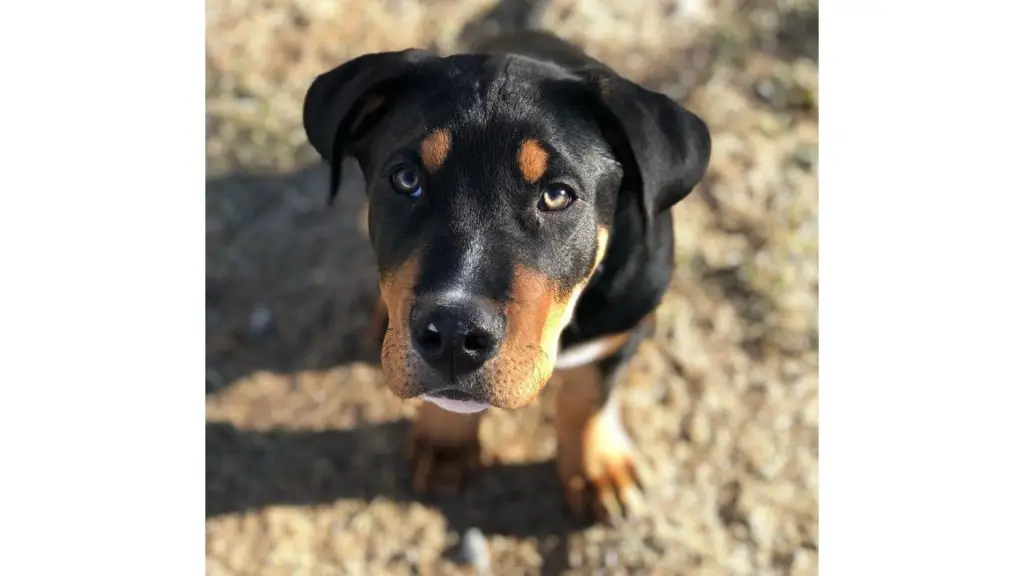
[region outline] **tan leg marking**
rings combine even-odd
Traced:
[[[466,475],[479,469],[483,464],[479,433],[483,413],[465,415],[446,411],[425,401],[419,407],[406,448],[406,457],[411,466],[413,490],[419,494],[434,490],[450,493],[459,490]]]
[[[621,422],[620,406],[615,394],[602,406],[600,379],[602,375],[596,366],[590,365],[558,373],[562,381],[556,401],[556,429],[558,445],[557,466],[570,509],[575,516],[582,518],[592,514],[601,520],[615,522],[626,516],[642,513],[645,508],[641,482],[636,469],[633,445]]]

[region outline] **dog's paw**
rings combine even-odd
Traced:
[[[412,472],[412,487],[415,493],[420,495],[434,491],[449,494],[457,492],[461,487],[467,475],[481,468],[483,464],[483,454],[479,438],[480,414],[465,415],[448,412],[428,403],[423,403],[420,408],[407,442],[405,455]]]
[[[601,521],[616,523],[626,518],[641,515],[646,511],[646,503],[632,443],[615,410],[616,406],[612,406],[585,419],[582,425],[563,424],[559,429],[557,465],[570,511],[579,519],[595,518]]]

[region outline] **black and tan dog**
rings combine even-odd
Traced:
[[[513,410],[529,404],[557,370],[564,381],[557,398],[558,467],[572,511],[613,518],[643,505],[630,441],[620,422],[615,386],[642,339],[650,334],[652,313],[665,293],[674,270],[671,207],[686,197],[705,174],[712,145],[703,120],[668,98],[629,81],[562,40],[538,31],[487,40],[472,52],[446,57],[420,50],[367,54],[316,77],[305,98],[304,125],[309,141],[331,167],[331,198],[339,186],[343,157],[357,158],[367,180],[369,235],[379,268],[381,303],[387,314],[381,356],[386,383],[398,397],[424,399],[409,442],[416,491],[455,481],[481,461],[478,434],[482,411],[489,407]]]

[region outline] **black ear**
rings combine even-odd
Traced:
[[[666,96],[646,89],[603,68],[582,71],[583,76],[597,94],[604,117],[602,123],[617,155],[642,195],[642,203],[648,220],[686,197],[704,176],[710,160],[711,140],[708,128],[704,121]]]
[[[354,141],[379,119],[405,78],[421,63],[437,57],[432,52],[411,49],[402,51],[377,53],[360,56],[316,77],[306,93],[303,110],[303,125],[309,142],[330,166],[331,172],[329,199],[333,201],[340,183],[342,161]]]

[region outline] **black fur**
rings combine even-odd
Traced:
[[[705,122],[668,98],[629,81],[562,40],[542,32],[527,32],[485,41],[466,53],[443,58],[420,49],[361,56],[318,77],[310,87],[304,106],[304,124],[308,139],[332,169],[330,196],[336,194],[343,156],[352,155],[361,163],[370,199],[370,234],[381,272],[393,270],[417,251],[422,266],[416,294],[436,292],[458,282],[461,289],[499,301],[508,300],[514,264],[538,270],[565,289],[584,280],[596,249],[595,224],[611,229],[611,240],[602,269],[582,294],[572,323],[562,335],[565,346],[614,333],[639,329],[640,323],[660,302],[670,282],[674,266],[672,220],[668,209],[686,197],[703,177],[710,159],[711,141]],[[420,140],[436,127],[452,131],[452,149],[437,174],[423,173],[423,196],[413,199],[394,193],[388,181],[392,170],[403,163],[418,164]],[[548,171],[538,184],[525,183],[516,170],[514,153],[527,136],[542,141],[551,153]],[[579,193],[579,200],[563,212],[540,213],[535,209],[546,182],[565,182]],[[375,96],[384,102],[352,126],[365,104]]]

